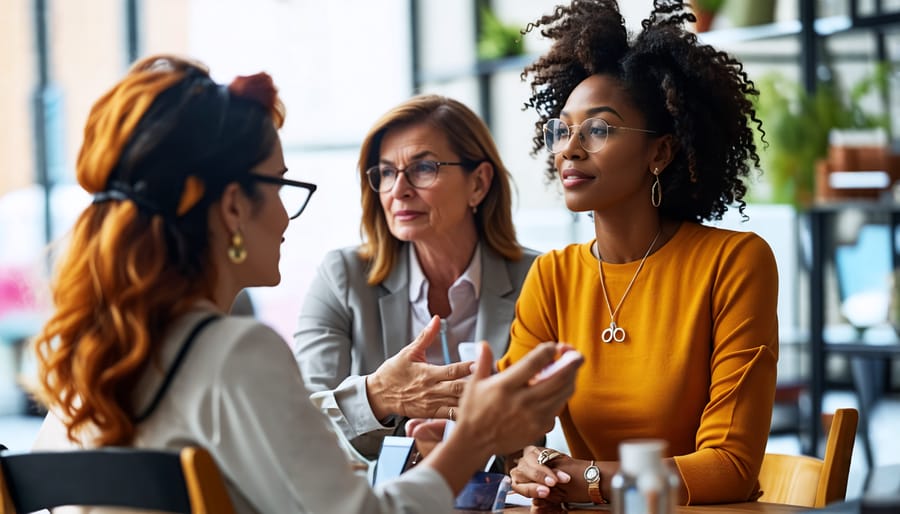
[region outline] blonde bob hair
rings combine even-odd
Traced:
[[[358,252],[361,258],[370,261],[368,284],[373,285],[383,282],[393,269],[403,242],[391,234],[378,194],[369,187],[366,170],[379,163],[381,143],[386,133],[393,128],[427,123],[445,134],[452,150],[458,154],[460,161],[478,164],[486,161],[492,165],[494,172],[487,194],[478,206],[474,218],[479,240],[489,248],[507,260],[519,260],[524,253],[516,238],[511,209],[511,176],[501,159],[488,127],[474,112],[459,101],[441,95],[418,95],[394,107],[377,120],[366,136],[361,147],[358,163],[360,181],[362,210],[361,231],[363,242]],[[474,165],[465,169],[468,174],[474,170]]]

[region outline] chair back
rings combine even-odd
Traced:
[[[845,499],[850,465],[858,421],[858,410],[850,408],[836,410],[831,425],[826,444],[824,459],[799,455],[788,455],[768,453],[764,456],[759,478],[761,492],[760,501],[809,507],[823,507],[827,504]]]
[[[38,511],[65,505],[78,506],[98,506],[141,509],[188,514],[234,514],[233,506],[216,464],[205,448],[187,447],[179,451],[116,447],[87,450],[27,453],[0,455],[0,514],[15,514]]]

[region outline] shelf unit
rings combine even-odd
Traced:
[[[821,205],[811,208],[806,214],[809,222],[810,240],[810,310],[809,314],[810,332],[810,374],[809,387],[811,415],[806,428],[809,437],[805,444],[805,453],[817,456],[821,430],[818,413],[822,413],[822,400],[826,387],[826,355],[842,355],[860,363],[860,368],[865,368],[866,361],[900,356],[900,340],[893,332],[878,338],[870,338],[858,332],[849,335],[827,337],[825,274],[827,263],[833,262],[833,250],[836,246],[832,233],[835,218],[842,213],[856,211],[863,214],[868,221],[888,225],[890,233],[890,262],[894,270],[898,262],[896,232],[900,222],[900,205],[881,202],[854,202]],[[869,414],[871,398],[866,390],[869,386],[882,387],[872,376],[863,376],[865,371],[851,370],[859,400],[860,422],[858,433],[863,443],[869,469],[873,469],[873,454],[869,439]]]
[[[882,0],[875,0],[873,14],[861,14],[858,0],[847,0],[847,15],[818,18],[816,14],[816,0],[798,0],[799,16],[797,20],[789,20],[754,26],[730,28],[705,32],[698,35],[702,42],[715,46],[725,43],[735,43],[766,40],[789,37],[800,38],[800,51],[796,59],[801,68],[801,73],[804,86],[811,91],[816,88],[816,80],[821,51],[818,45],[823,38],[853,31],[871,31],[876,39],[876,51],[873,58],[881,62],[887,58],[883,29],[892,26],[900,26],[900,10],[893,12],[884,12]],[[490,93],[490,77],[498,72],[509,71],[520,71],[541,55],[534,53],[487,61],[477,61],[471,65],[434,72],[423,71],[419,59],[420,38],[418,24],[416,23],[420,0],[410,0],[411,24],[411,43],[413,91],[419,91],[424,84],[448,82],[466,77],[477,77],[479,81],[480,109],[489,125],[491,108]],[[478,34],[479,20],[476,2],[474,2],[473,22]]]

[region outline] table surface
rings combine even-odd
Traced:
[[[731,514],[754,513],[777,514],[792,514],[804,512],[811,510],[811,508],[762,502],[745,502],[743,503],[712,505],[690,506],[677,506],[674,514]],[[515,513],[522,514],[530,512],[530,507],[518,506],[520,507],[510,507],[503,510],[504,513]],[[581,513],[610,512],[609,508],[605,506],[592,509],[582,510],[573,510],[568,512]]]

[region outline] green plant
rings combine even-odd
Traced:
[[[815,162],[827,156],[829,131],[833,128],[865,128],[882,127],[889,130],[889,115],[869,113],[863,106],[864,100],[875,92],[885,99],[889,69],[888,65],[878,65],[873,73],[864,77],[854,84],[849,94],[845,94],[832,82],[820,82],[813,93],[809,93],[799,84],[779,74],[768,74],[756,83],[760,93],[754,102],[758,117],[762,119],[766,142],[757,141],[767,188],[752,187],[748,200],[777,203],[788,203],[800,206],[811,204],[814,192]]]
[[[693,0],[694,4],[696,8],[701,10],[714,13],[717,12],[724,6],[725,0]]]
[[[480,9],[481,31],[479,37],[477,52],[479,60],[488,60],[521,55],[524,51],[523,39],[518,26],[504,23],[499,19],[489,7],[483,5]]]

